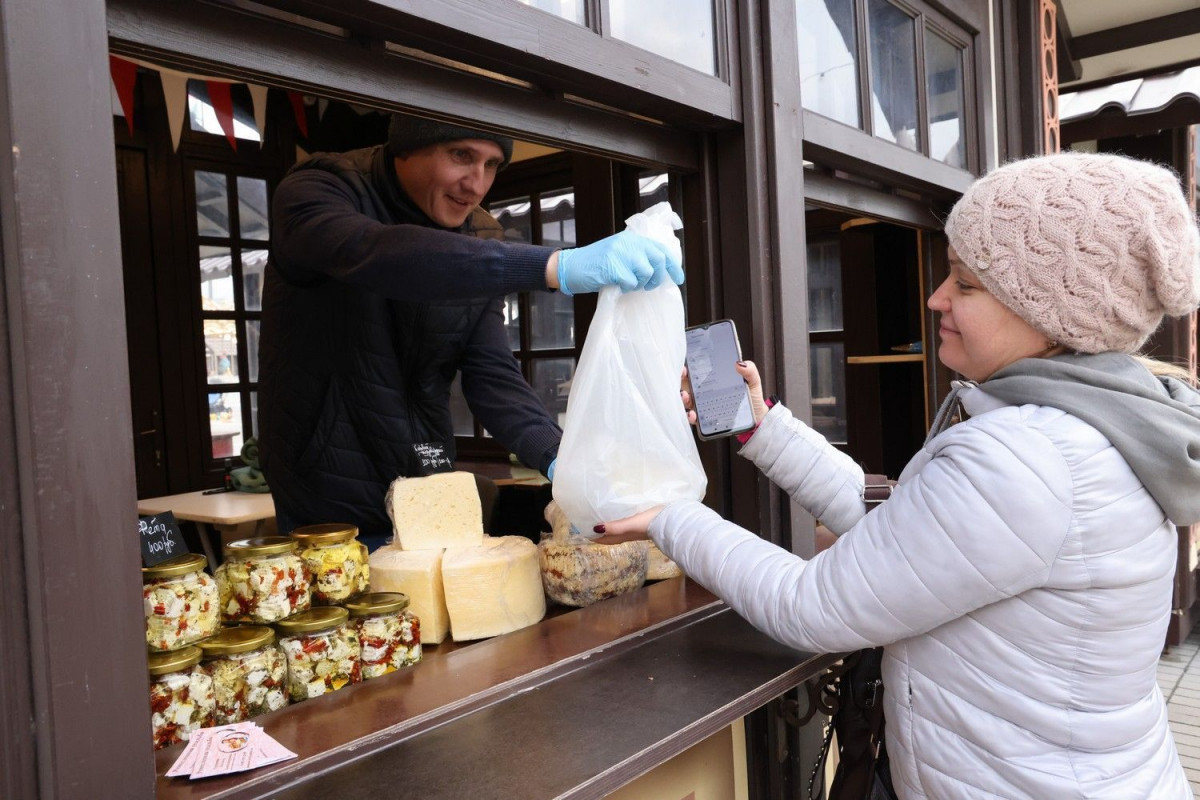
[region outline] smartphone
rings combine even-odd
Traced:
[[[693,405],[697,415],[697,430],[699,438],[706,440],[732,435],[750,430],[755,426],[748,388],[742,377],[736,370],[735,363],[742,359],[735,326],[732,320],[724,319],[686,328],[686,364],[692,390]]]

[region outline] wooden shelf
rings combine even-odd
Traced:
[[[924,354],[920,353],[908,353],[906,354],[863,356],[849,356],[845,359],[847,364],[880,364],[914,362],[922,362],[924,359]]]

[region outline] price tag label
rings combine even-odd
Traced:
[[[139,527],[143,565],[148,567],[189,552],[185,544],[179,527],[172,512],[168,511],[152,516],[139,517]]]

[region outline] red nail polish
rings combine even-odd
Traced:
[[[743,361],[737,361],[736,363],[738,366],[745,367],[746,363]]]
[[[593,529],[594,532],[598,534],[603,534],[606,532],[606,528],[604,524],[597,524]]]

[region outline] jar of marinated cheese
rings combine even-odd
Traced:
[[[331,523],[303,526],[293,530],[290,536],[299,543],[301,557],[311,576],[313,604],[333,606],[367,591],[369,580],[368,554],[366,546],[357,540],[358,528],[351,524]]]
[[[149,697],[152,714],[153,745],[157,749],[188,740],[192,731],[202,727],[212,727],[215,704],[212,678],[200,664],[202,653],[198,647],[189,646],[174,651],[150,653],[148,657],[148,669],[150,677]]]
[[[217,584],[205,571],[207,560],[203,554],[189,554],[178,556],[150,567],[143,568],[143,597],[146,622],[146,639],[148,648],[153,651],[171,651],[193,644],[215,633],[219,626],[219,596]]]
[[[361,649],[357,634],[347,622],[349,615],[344,607],[329,606],[314,608],[276,623],[280,646],[287,658],[289,696],[292,702],[313,698],[361,681],[360,655]]]
[[[406,594],[395,592],[371,592],[346,605],[360,642],[362,677],[367,680],[419,662],[422,655],[419,620],[408,608],[410,600]]]
[[[289,537],[266,537],[234,541],[224,546],[225,561],[217,569],[215,575],[219,587],[222,621],[229,622],[272,623],[311,607],[310,577],[297,551],[297,543]]]
[[[220,725],[236,723],[287,705],[286,677],[287,667],[285,656],[275,643],[275,632],[269,627],[248,625],[226,628],[200,644],[205,666],[212,676],[215,698],[215,724]]]

